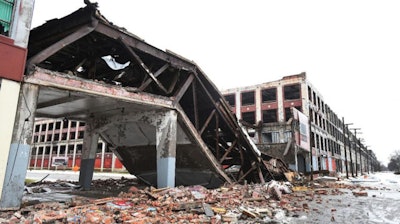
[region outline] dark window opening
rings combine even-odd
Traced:
[[[267,89],[263,89],[261,93],[262,95],[262,102],[269,102],[276,101],[277,97],[276,99],[276,88],[271,88]]]
[[[34,138],[33,142],[36,143],[38,142],[38,136],[34,136]]]
[[[79,126],[82,127],[86,126],[85,125],[85,122],[80,122]]]
[[[292,116],[292,112],[290,106],[289,108],[285,108],[285,120],[288,121]],[[299,107],[293,107],[295,108],[299,111],[301,112],[301,108]]]
[[[60,155],[63,154],[65,154],[66,148],[65,144],[64,146],[63,144],[60,148]]]
[[[70,154],[73,154],[74,146],[75,145],[69,145],[68,148],[68,152],[66,153]]]
[[[246,112],[242,113],[242,120],[250,124],[255,124],[255,112]]]
[[[62,133],[61,140],[66,140],[67,138],[67,133]]]
[[[102,146],[103,144],[102,143],[98,143],[97,149],[97,153],[101,153],[102,151]]]
[[[48,134],[47,137],[47,141],[52,141],[52,134]]]
[[[245,105],[254,105],[255,103],[255,96],[254,91],[249,91],[251,92],[242,92],[241,94],[242,102],[242,106]]]
[[[278,122],[277,109],[272,109],[268,110],[265,110],[262,112],[263,120],[264,123],[271,123]]]
[[[234,107],[235,105],[235,94],[228,94],[230,95],[225,95],[224,97],[226,101],[227,101],[230,106]]]
[[[77,122],[75,121],[71,121],[71,127],[76,127]]]
[[[70,139],[75,139],[75,132],[70,132]]]
[[[80,154],[81,152],[82,154],[82,148],[83,148],[82,144],[77,144],[76,153]]]
[[[263,143],[273,143],[272,138],[272,133],[262,133],[262,139]]]
[[[50,146],[46,146],[45,151],[46,156],[47,155],[50,154],[51,147]]]
[[[284,86],[284,92],[285,100],[301,99],[300,88],[300,84],[295,84],[293,85]]]
[[[308,88],[308,97],[309,101],[312,101],[312,91],[310,85]]]
[[[54,135],[54,141],[59,141],[60,135],[58,133]]]
[[[35,132],[39,132],[40,130],[40,125],[35,125]]]
[[[54,124],[53,123],[49,123],[48,128],[48,130],[53,130]]]
[[[60,129],[61,127],[61,122],[59,121],[57,122],[56,123],[56,130]]]
[[[84,131],[79,131],[78,133],[78,137],[79,139],[83,139],[84,137]]]
[[[45,140],[45,135],[41,135],[40,138],[40,142],[44,142]]]

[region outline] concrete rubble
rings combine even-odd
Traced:
[[[310,182],[300,185],[294,183],[273,181],[263,184],[227,184],[215,189],[208,189],[200,185],[182,187],[166,188],[158,189],[138,184],[134,179],[123,178],[119,179],[98,180],[93,182],[92,191],[80,191],[76,183],[60,182],[45,182],[26,188],[25,195],[26,200],[20,210],[0,213],[0,223],[286,223],[292,219],[303,219],[311,214],[321,212],[312,205],[330,202],[324,200],[324,196],[331,195],[340,195],[352,192],[353,197],[368,196],[366,191],[375,188],[356,185],[349,182],[339,181],[328,181]],[[42,194],[38,198],[45,198],[45,194],[59,193],[71,196],[58,200],[29,200],[29,195]],[[336,208],[331,207],[332,216],[331,220],[334,221]]]

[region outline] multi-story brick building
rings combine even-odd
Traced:
[[[56,120],[52,119],[41,119],[35,122],[32,147],[29,168],[32,169],[72,169],[81,165],[81,158],[85,128],[85,122],[73,121],[65,119],[60,119]],[[98,144],[95,162],[95,169],[99,171],[124,171],[125,169],[122,164],[116,156],[103,140],[100,139]],[[66,164],[59,164],[60,160],[64,160]]]
[[[261,150],[272,156],[280,158],[287,162],[291,168],[300,172],[310,172],[312,163],[313,172],[326,173],[346,172],[346,161],[349,171],[361,171],[366,172],[370,170],[370,164],[366,165],[368,152],[353,134],[348,131],[348,126],[344,125],[343,120],[337,116],[325,101],[323,97],[307,79],[305,72],[297,75],[287,76],[279,80],[251,86],[235,88],[222,91],[227,101],[231,106],[238,119],[247,126],[250,135]],[[293,118],[293,107],[309,118],[310,132],[310,146],[312,154],[312,160],[310,160],[310,152],[307,148],[296,146],[294,137],[299,128]],[[360,163],[360,155],[364,156]],[[356,144],[349,143],[357,143],[357,151]]]

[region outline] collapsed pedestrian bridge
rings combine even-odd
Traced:
[[[96,6],[88,5],[63,18],[51,20],[31,31],[30,35],[26,75],[24,81],[25,85],[38,86],[35,117],[62,118],[85,121],[86,125],[82,155],[80,183],[88,189],[92,178],[94,161],[99,137],[108,143],[128,171],[149,184],[160,187],[176,185],[193,185],[198,184],[210,187],[216,187],[226,182],[262,182],[269,177],[268,170],[262,160],[260,153],[237,121],[221,94],[205,74],[195,63],[169,51],[162,51],[124,29],[113,24],[101,15]]]

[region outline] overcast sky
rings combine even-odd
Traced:
[[[148,0],[144,1],[122,0],[97,0],[100,12],[110,21],[137,35],[153,46],[164,50],[168,49],[196,62],[220,90],[224,89],[257,84],[277,80],[284,76],[306,72],[308,78],[316,89],[322,94],[324,100],[339,117],[344,117],[346,123],[354,123],[353,128],[361,128],[360,138],[365,139],[365,145],[374,150],[380,161],[387,163],[390,154],[395,150],[400,150],[398,141],[400,122],[398,118],[400,95],[397,91],[400,86],[397,82],[400,71],[400,1],[341,0],[331,1],[282,1],[261,0],[257,1],[213,0],[190,1],[186,0]],[[32,27],[38,26],[51,18],[60,18],[84,6],[83,0],[36,0]]]

